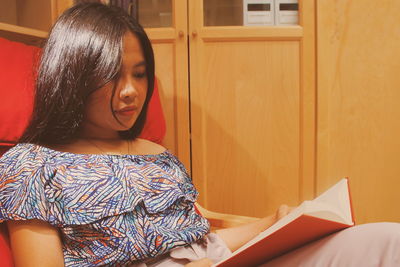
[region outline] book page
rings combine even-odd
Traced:
[[[347,179],[342,179],[337,183],[312,201],[307,202],[305,209],[305,214],[321,218],[339,222],[350,225],[354,224],[351,211],[351,206],[349,192],[348,183]]]

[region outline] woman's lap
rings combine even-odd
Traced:
[[[331,235],[290,252],[260,266],[263,267],[288,266],[305,266],[309,267],[318,266],[350,266],[361,266],[365,267],[374,266],[386,267],[393,266],[400,266],[400,223],[371,223],[352,227]]]
[[[284,267],[288,266],[292,267],[357,267],[361,266],[366,267],[385,267],[400,266],[400,223],[370,223],[351,227],[299,248],[260,266],[265,267]],[[190,262],[206,257],[211,258],[215,263],[227,257],[231,254],[223,241],[215,234],[210,234],[205,237],[204,242],[198,242],[186,247],[179,248],[174,250],[168,255],[150,262],[131,265],[135,267],[165,267],[182,266]]]
[[[173,250],[168,254],[146,262],[130,265],[130,267],[178,267],[183,266],[188,263],[199,260],[203,258],[207,258],[211,259],[214,263],[218,262],[230,256],[231,252],[226,245],[222,239],[216,234],[210,233],[201,240],[188,246],[184,247],[180,247]]]

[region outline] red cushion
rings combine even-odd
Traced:
[[[0,99],[0,155],[18,140],[27,125],[33,106],[33,98],[34,78],[33,67],[40,53],[40,48],[19,43],[0,38],[0,94],[2,97]],[[166,133],[166,128],[165,119],[162,110],[157,85],[155,84],[154,92],[149,104],[148,117],[142,133],[140,137],[157,143],[161,143]]]
[[[36,47],[30,46],[20,43],[10,41],[6,39],[0,38],[0,95],[2,96],[0,100],[0,142],[13,143],[17,141],[23,132],[27,124],[32,111],[33,97],[33,64],[39,53],[40,49]]]
[[[148,108],[148,112],[145,125],[141,134],[140,137],[144,139],[149,140],[156,143],[161,144],[165,136],[166,132],[166,124],[165,119],[160,100],[158,89],[157,79],[155,79],[154,91],[151,99],[150,100]]]
[[[8,240],[5,235],[6,235],[6,232],[4,228],[5,226],[4,224],[0,224],[0,266],[3,267],[12,267],[13,265],[13,260],[11,251],[9,245]]]

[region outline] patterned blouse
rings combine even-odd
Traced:
[[[196,213],[194,203],[198,194],[182,163],[168,151],[154,155],[112,155],[78,154],[57,151],[41,146],[30,144],[19,144],[4,154],[0,161],[0,221],[36,219],[43,220],[60,229],[63,243],[63,250],[65,266],[98,266],[103,265],[122,266],[166,253],[175,247],[184,246],[199,240],[209,232],[209,224],[206,219]]]

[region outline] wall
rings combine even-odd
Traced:
[[[321,192],[343,176],[350,176],[356,219],[359,223],[377,221],[400,221],[400,215],[397,206],[400,201],[400,166],[399,162],[400,146],[400,30],[399,24],[400,2],[388,0],[375,1],[371,0],[357,1],[339,0],[335,1],[317,1],[317,85],[318,89],[317,172],[317,191]]]

